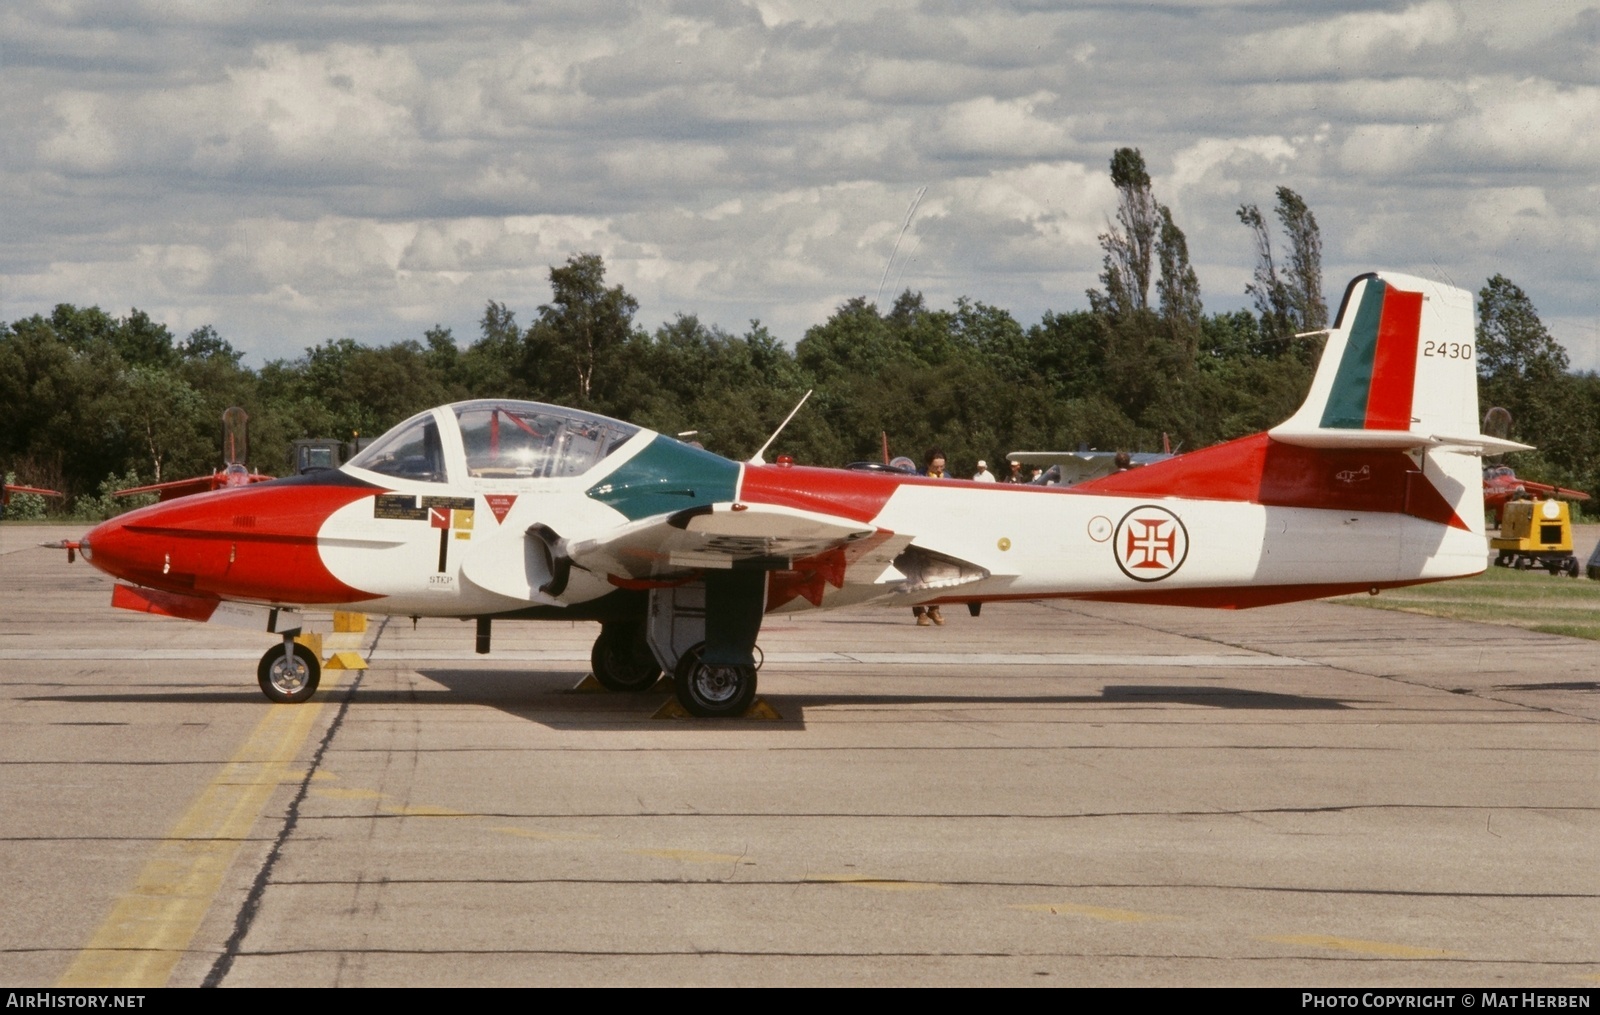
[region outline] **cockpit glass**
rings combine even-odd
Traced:
[[[352,466],[395,477],[424,482],[446,482],[447,478],[438,427],[430,413],[392,430],[364,450],[351,462]]]
[[[558,478],[581,475],[638,432],[638,428],[608,418],[538,403],[478,401],[455,406],[470,476],[485,478]]]

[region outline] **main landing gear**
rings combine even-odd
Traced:
[[[605,623],[591,651],[591,665],[597,681],[608,690],[623,693],[639,693],[649,690],[660,678],[662,670],[649,646],[645,623]]]
[[[284,645],[274,646],[264,654],[258,666],[258,683],[265,696],[276,703],[299,704],[309,700],[318,689],[321,665],[317,655],[304,645],[286,639]]]
[[[754,700],[757,682],[756,666],[739,663],[725,664],[709,663],[704,660],[704,644],[695,646],[685,653],[675,668],[675,695],[685,710],[696,716],[708,718],[734,717],[744,714]]]
[[[699,642],[686,649],[678,660],[673,672],[675,696],[684,709],[697,717],[716,718],[742,715],[754,701],[757,678],[755,665],[708,663],[704,661],[705,643]],[[621,693],[641,693],[654,688],[663,672],[650,648],[643,624],[605,623],[591,651],[591,663],[596,680],[608,690]]]
[[[766,572],[761,570],[708,570],[703,579],[650,590],[646,611],[635,619],[605,622],[590,654],[596,680],[607,689],[627,693],[644,692],[653,686],[663,671],[673,673],[675,696],[684,710],[697,717],[724,718],[742,716],[756,699],[757,639],[766,602]]]

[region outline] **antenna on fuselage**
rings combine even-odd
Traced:
[[[748,464],[765,464],[763,458],[764,454],[798,412],[812,394],[814,389],[809,389],[796,405],[757,452],[748,460]]]

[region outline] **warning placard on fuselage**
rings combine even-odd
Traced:
[[[432,496],[400,494],[382,494],[374,498],[374,518],[381,519],[426,521],[430,519],[430,510],[435,509],[446,511],[457,510],[470,512],[474,509],[475,499],[471,497]]]

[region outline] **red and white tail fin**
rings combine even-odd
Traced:
[[[1470,292],[1413,276],[1384,272],[1359,276],[1349,284],[1305,404],[1287,421],[1269,431],[1274,440],[1302,446],[1352,448],[1446,449],[1480,455],[1528,449],[1523,445],[1479,433],[1473,303]]]
[[[1528,446],[1479,433],[1473,302],[1470,292],[1417,277],[1385,272],[1359,276],[1349,284],[1305,404],[1286,422],[1268,432],[1277,442],[1321,449],[1397,449],[1415,453],[1427,481],[1471,531],[1482,532],[1483,520],[1480,455],[1524,449]]]

